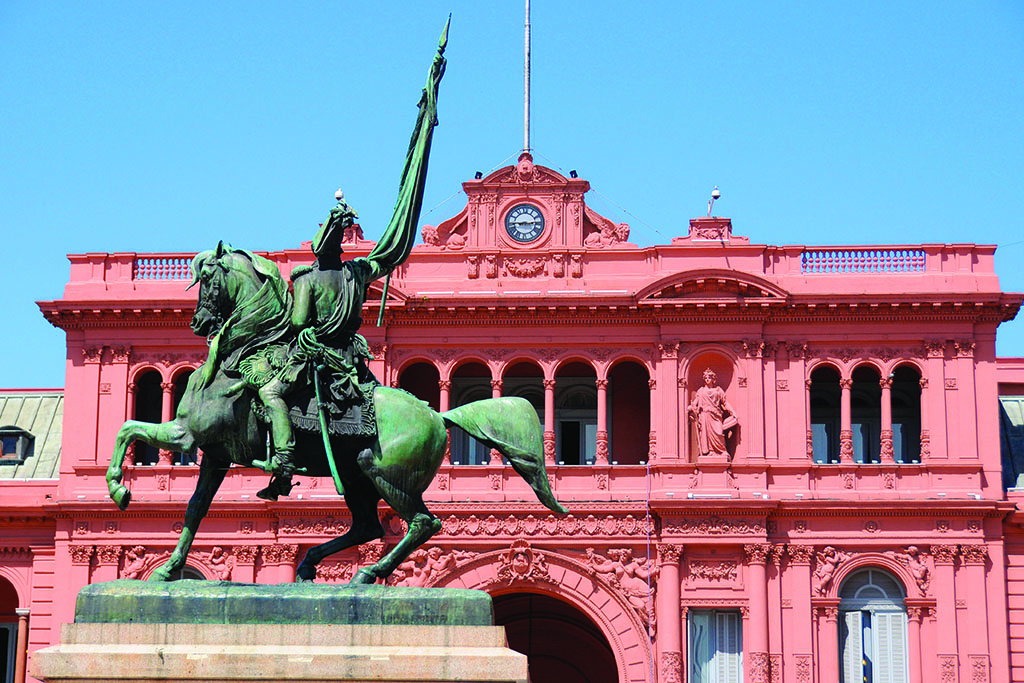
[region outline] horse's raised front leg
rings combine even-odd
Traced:
[[[196,444],[192,435],[183,425],[176,421],[157,424],[130,420],[125,422],[118,432],[113,453],[106,477],[108,485],[109,495],[121,510],[125,510],[130,502],[131,494],[123,484],[123,464],[129,445],[137,440],[145,442],[158,448],[179,452],[188,452],[193,450]]]
[[[199,478],[196,489],[187,506],[183,529],[177,545],[167,562],[156,569],[148,580],[168,581],[173,573],[183,568],[186,562],[187,556],[201,521],[206,516],[215,495],[226,475],[229,465],[226,461],[221,461],[204,454],[200,466]]]
[[[296,571],[296,582],[308,582],[315,578],[317,565],[326,557],[342,550],[383,537],[384,530],[380,522],[377,507],[380,497],[372,483],[360,474],[357,478],[344,476],[344,500],[352,515],[352,525],[348,532],[339,537],[310,549],[306,554]]]

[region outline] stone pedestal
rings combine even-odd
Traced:
[[[177,582],[169,584],[117,581],[85,587],[78,597],[75,623],[62,626],[61,645],[33,653],[32,675],[45,682],[181,681],[217,683],[232,681],[417,682],[527,682],[527,657],[506,648],[504,629],[492,625],[490,596],[480,591],[299,584],[268,586],[214,582]]]

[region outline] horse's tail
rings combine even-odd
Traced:
[[[477,401],[440,414],[447,426],[457,426],[488,447],[497,449],[511,464],[514,470],[531,486],[541,503],[553,511],[563,513],[569,512],[555,498],[548,481],[543,454],[543,432],[534,408],[527,400],[519,397],[503,397]]]

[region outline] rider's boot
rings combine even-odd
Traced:
[[[277,501],[280,496],[285,496],[289,495],[291,490],[294,486],[291,476],[282,476],[272,475],[270,482],[266,487],[257,492],[257,497],[269,501]]]

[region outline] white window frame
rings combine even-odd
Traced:
[[[743,620],[739,609],[696,610],[690,609],[687,615],[688,678],[689,683],[743,683],[743,649],[742,644]]]

